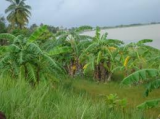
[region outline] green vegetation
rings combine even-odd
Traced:
[[[30,14],[30,6],[26,5],[24,0],[6,0],[12,4],[5,11],[9,13],[7,20],[11,23],[7,26],[4,18],[0,17],[0,74],[0,96],[0,110],[6,115],[8,119],[107,119],[154,119],[158,117],[159,104],[160,102],[159,92],[160,82],[159,78],[160,74],[160,51],[147,45],[153,41],[152,39],[143,39],[136,43],[125,44],[121,41],[117,39],[110,39],[107,37],[108,33],[101,34],[99,27],[96,27],[96,32],[94,37],[83,35],[81,33],[88,30],[92,30],[93,28],[89,26],[83,26],[71,29],[65,29],[41,24],[40,27],[34,24],[29,28],[25,28]],[[142,95],[145,91],[145,96]]]
[[[130,109],[135,108],[140,104],[147,100],[151,100],[155,99],[159,97],[159,91],[158,89],[151,93],[149,97],[144,96],[145,88],[145,84],[140,85],[136,86],[132,86],[119,85],[119,82],[114,82],[116,81],[104,84],[106,83],[98,83],[91,81],[87,77],[87,81],[85,77],[85,79],[79,78],[74,78],[76,79],[72,79],[69,84],[72,84],[75,89],[75,90],[79,90],[85,92],[86,92],[91,95],[91,96],[94,100],[101,99],[106,99],[106,96],[108,96],[112,94],[115,95],[115,94],[120,98],[118,99],[123,99],[127,101],[126,107],[125,110],[129,110]],[[143,111],[143,112],[145,116],[150,118],[153,117],[153,119],[157,117],[159,114],[159,107],[155,107],[157,108],[150,108],[146,110],[142,110],[136,109],[139,111]],[[122,108],[117,107],[120,109]]]
[[[74,92],[66,85],[56,85],[52,82],[48,82],[48,81],[41,82],[35,87],[34,88],[28,83],[24,80],[13,80],[8,78],[5,79],[1,79],[0,82],[1,87],[0,88],[1,93],[0,106],[0,110],[3,110],[7,116],[8,119],[62,119],[70,119],[74,118],[81,119],[96,119],[98,118],[102,119],[106,119],[106,117],[109,119],[124,119],[123,116],[124,116],[121,112],[121,110],[110,110],[106,104],[105,101],[93,101],[90,97],[90,96],[82,92],[78,95],[78,94]],[[128,109],[128,114],[125,114],[126,118],[127,119],[140,119],[143,117],[142,113],[138,112],[135,110],[129,111]]]
[[[5,18],[4,17],[0,17],[0,33],[5,33],[7,29],[6,30]]]
[[[145,80],[149,80],[148,77],[153,78],[159,77],[159,70],[157,69],[142,69],[144,70],[140,70],[132,74],[125,78],[122,82],[124,84],[132,84],[133,82],[137,82],[143,80],[141,81]],[[147,109],[157,107],[159,102],[160,102],[160,99],[155,99],[153,100],[152,100],[145,102],[137,107],[140,109]],[[153,79],[153,81],[148,83],[145,93],[145,95],[148,96],[151,91],[160,87],[160,80],[158,79]]]
[[[159,50],[145,45],[145,43],[149,43],[153,41],[149,39],[145,39],[135,43],[124,45],[123,42],[116,39],[107,39],[107,33],[101,36],[99,27],[97,28],[95,37],[80,35],[81,32],[91,27],[81,27],[71,31],[60,31],[53,35],[47,28],[47,26],[42,26],[36,30],[28,37],[22,34],[17,36],[7,33],[0,34],[0,39],[6,40],[5,44],[1,44],[0,61],[0,74],[2,80],[7,79],[9,86],[4,85],[8,90],[12,90],[11,85],[15,87],[21,83],[26,89],[25,90],[31,89],[30,93],[34,93],[35,91],[44,93],[49,85],[53,88],[53,92],[61,90],[60,94],[47,94],[48,97],[45,104],[38,100],[39,105],[51,105],[47,109],[54,110],[55,107],[51,106],[52,95],[55,96],[64,94],[63,91],[69,95],[72,95],[76,97],[70,97],[73,102],[78,98],[80,98],[80,104],[83,108],[81,114],[78,114],[72,110],[73,115],[61,114],[56,117],[49,111],[47,113],[49,117],[47,118],[62,118],[61,115],[69,118],[73,117],[84,118],[106,118],[104,117],[113,118],[135,118],[150,117],[157,117],[158,113],[154,113],[155,115],[143,113],[137,109],[146,109],[156,107],[157,109],[159,100],[158,99],[147,102],[140,105],[144,100],[137,99],[136,103],[129,101],[133,99],[133,93],[131,98],[127,92],[126,88],[120,88],[121,85],[120,80],[124,84],[130,84],[133,82],[137,85],[144,83],[151,80],[147,78],[149,76],[153,78],[159,76],[159,64],[154,64],[159,61],[159,57],[153,58],[151,56],[159,54]],[[80,81],[76,86],[70,84],[68,88],[64,88],[69,84],[65,80],[69,77],[84,77],[84,79],[90,78],[92,81],[102,83],[107,83],[111,81],[115,83],[117,87],[113,85],[109,86],[111,84],[105,85],[96,85],[95,87],[79,88],[79,86],[84,86],[84,81],[81,85]],[[37,110],[35,109],[27,114],[23,113],[19,115],[25,116],[20,118],[40,118],[47,114],[40,112],[41,107],[37,107]],[[152,90],[159,87],[159,79],[150,84],[150,87],[147,88],[147,94]],[[99,95],[107,89],[107,93],[104,93],[102,97],[93,96],[90,90],[94,89],[97,93],[95,95]],[[93,112],[96,110],[104,110],[100,112],[95,112],[96,116],[90,117],[93,116],[89,112]],[[138,115],[132,115],[133,111],[125,111],[127,110],[131,110],[133,107]],[[58,107],[59,111],[65,112],[68,109]],[[28,103],[35,106],[25,98],[23,103]],[[93,110],[86,112],[87,108],[90,105]],[[8,114],[14,112],[8,112],[5,108],[1,110]],[[84,91],[88,93],[84,95],[77,95]],[[77,91],[68,90],[69,87],[77,90]],[[140,86],[136,92],[132,91],[130,92],[139,93]],[[48,86],[39,88],[42,84]],[[119,91],[120,99],[116,96]],[[149,65],[146,63],[155,61]],[[19,106],[17,107],[19,110],[23,107]],[[129,76],[122,80],[124,76]],[[44,97],[41,93],[39,97]],[[87,104],[85,104],[85,99],[87,99]],[[21,89],[17,89],[17,91],[22,91]],[[76,105],[70,105],[72,108]],[[39,113],[43,115],[38,117]],[[14,118],[14,115],[8,118]],[[134,72],[139,69],[141,71]],[[141,93],[140,97],[144,97]],[[46,111],[42,107],[42,111]],[[100,86],[102,89],[98,90]],[[88,116],[84,117],[86,113]],[[23,94],[22,92],[17,94]],[[98,104],[101,107],[97,107]],[[135,107],[139,105],[138,108]]]

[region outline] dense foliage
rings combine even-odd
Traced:
[[[148,96],[150,92],[160,87],[160,63],[159,65],[160,57],[160,51],[148,45],[154,40],[150,39],[143,39],[136,43],[125,44],[121,41],[117,39],[108,39],[108,33],[101,34],[100,28],[96,26],[94,36],[83,35],[83,32],[89,30],[93,30],[93,28],[89,26],[85,26],[68,29],[61,27],[56,27],[48,25],[42,25],[32,24],[29,28],[25,28],[29,21],[31,7],[25,3],[25,0],[7,0],[10,4],[5,11],[7,14],[8,25],[6,25],[6,21],[4,17],[0,17],[0,91],[1,95],[0,104],[0,109],[7,114],[7,118],[34,119],[50,118],[61,119],[69,119],[73,118],[82,119],[106,119],[106,117],[109,119],[141,119],[146,117],[134,110],[130,112],[126,112],[127,104],[127,99],[123,98],[119,98],[116,94],[112,94],[105,96],[105,100],[96,100],[95,102],[85,93],[81,93],[85,95],[77,95],[74,90],[73,86],[68,85],[64,77],[72,80],[77,77],[86,79],[88,78],[95,82],[102,83],[106,83],[117,80],[121,80],[121,84],[132,85],[136,85],[143,84],[147,85],[146,88],[145,95]],[[159,107],[160,99],[149,100],[137,106],[138,109],[148,109],[156,107]],[[114,78],[118,73],[118,78]],[[120,78],[121,74],[124,79]],[[140,24],[132,24],[136,26]]]
[[[1,77],[12,77],[13,79],[18,78],[23,78],[30,81],[35,83],[41,80],[53,80],[57,81],[57,77],[61,75],[68,75],[72,77],[79,76],[89,76],[99,82],[104,82],[111,81],[113,74],[119,72],[123,72],[124,76],[129,76],[123,80],[123,84],[130,84],[133,82],[138,81],[138,84],[143,82],[148,81],[148,76],[157,77],[159,73],[159,66],[158,62],[160,58],[158,57],[153,58],[153,54],[154,55],[160,54],[159,50],[151,47],[145,44],[153,41],[151,39],[147,39],[141,40],[136,43],[131,43],[125,46],[122,41],[115,39],[107,39],[107,33],[100,35],[100,29],[97,27],[95,36],[94,37],[83,35],[82,36],[82,32],[89,29],[93,29],[91,27],[87,26],[80,27],[72,30],[61,30],[54,34],[49,31],[46,26],[42,26],[36,30],[29,36],[23,34],[17,35],[6,33],[0,34],[0,39],[5,40],[5,44],[1,44],[0,61],[0,69]],[[152,89],[159,88],[159,80],[151,82],[148,87],[146,92],[147,96]],[[141,72],[132,73],[139,69]]]

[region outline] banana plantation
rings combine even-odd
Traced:
[[[103,34],[100,34],[100,30],[97,26],[96,33],[94,37],[79,34],[81,33],[91,27],[82,27],[78,28],[73,31],[61,31],[56,34],[52,34],[46,38],[46,32],[49,32],[46,26],[42,26],[33,33],[28,37],[24,37],[23,35],[14,36],[14,35],[8,33],[4,33],[0,34],[0,39],[2,39],[4,43],[1,43],[1,58],[0,62],[1,72],[1,77],[5,77],[18,78],[23,78],[30,81],[30,82],[37,83],[41,80],[57,79],[58,75],[63,75],[73,77],[81,76],[82,77],[88,76],[93,78],[95,82],[107,82],[112,81],[112,75],[117,72],[122,71],[124,74],[124,76],[128,76],[138,70],[146,69],[158,69],[159,67],[158,62],[159,58],[158,54],[160,54],[159,50],[145,44],[153,41],[150,39],[143,39],[136,43],[125,44],[121,41],[116,39],[107,39],[107,33]],[[137,80],[131,80],[133,81],[144,82],[137,78]],[[154,54],[157,57],[153,57]]]
[[[81,34],[85,31],[93,28],[88,26],[84,26],[71,30],[61,30],[54,34],[50,32],[46,26],[41,26],[32,33],[31,35],[27,37],[22,34],[18,35],[14,35],[9,33],[1,33],[0,36],[1,41],[0,52],[0,75],[2,79],[10,80],[10,82],[27,82],[33,88],[37,88],[37,86],[42,84],[42,82],[49,82],[54,87],[60,84],[65,86],[67,84],[68,80],[72,82],[76,80],[92,79],[89,81],[99,84],[109,84],[112,82],[119,83],[119,86],[123,86],[128,85],[134,87],[141,85],[146,85],[146,89],[145,93],[147,97],[151,91],[160,87],[160,82],[159,78],[160,74],[159,70],[160,52],[159,50],[148,45],[148,43],[152,42],[152,39],[143,39],[135,43],[124,44],[123,41],[116,39],[110,39],[107,37],[108,33],[102,34],[100,33],[100,29],[98,26],[96,29],[95,36],[93,37]],[[133,108],[143,111],[153,108],[158,108],[160,100],[157,94],[157,99],[147,100]],[[119,102],[124,109],[127,102],[123,99],[117,101],[117,95],[110,95],[106,98],[111,106],[112,111],[110,113],[114,110],[116,114],[115,108]],[[98,114],[97,117],[92,117],[96,119],[100,117],[101,119],[106,117]],[[119,114],[117,118],[125,116],[124,111],[120,117]],[[119,75],[116,79],[114,78],[117,74]],[[119,78],[121,74],[123,78]],[[69,87],[73,87],[71,84]],[[146,115],[141,115],[140,117]]]
[[[150,38],[141,39],[137,42],[131,42],[127,43],[118,39],[111,39],[108,33],[104,32],[104,28],[111,28],[111,30],[123,27],[123,25],[112,27],[97,27],[85,26],[69,28],[57,27],[41,24],[28,24],[31,16],[31,6],[27,5],[25,0],[5,0],[9,5],[7,9],[5,9],[6,19],[0,15],[0,119],[160,119],[160,49],[151,46],[154,40]],[[46,8],[40,9],[32,9],[35,13],[40,10],[43,19],[47,13]],[[124,27],[134,27],[138,28],[144,24],[131,24]],[[63,7],[64,1],[62,0],[56,9]],[[89,31],[94,32],[94,35],[83,35]],[[39,0],[36,6],[44,4]],[[65,17],[66,22],[68,16],[76,16],[67,14]],[[48,6],[50,14],[52,9]],[[57,18],[61,18],[59,14],[59,9]],[[35,17],[37,23],[40,19]],[[71,13],[66,11],[69,9],[65,9],[65,13]],[[157,24],[154,22],[149,25]],[[98,19],[97,13],[95,18]],[[53,16],[51,13],[49,17]],[[44,10],[46,14],[43,14]]]

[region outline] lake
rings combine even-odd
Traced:
[[[106,32],[108,33],[108,38],[111,39],[118,39],[124,41],[125,43],[136,42],[143,39],[153,39],[153,42],[149,44],[156,48],[160,49],[160,24],[156,24],[152,25],[148,25],[140,26],[126,27],[120,28],[116,28],[101,30],[101,32],[102,34]],[[84,33],[83,34],[91,36],[94,36],[95,35],[95,31],[88,31]]]

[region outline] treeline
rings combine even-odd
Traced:
[[[149,25],[156,24],[160,24],[160,22],[153,22],[149,23],[141,23],[127,24],[125,26],[125,24],[113,26],[109,26],[101,27],[101,29],[105,29],[114,28],[120,28],[127,27],[138,26]]]
[[[7,20],[5,19],[6,18],[1,16],[0,19],[0,33],[10,33],[17,36],[18,35],[22,34],[26,36],[28,36],[35,31],[38,27],[43,26],[42,22],[40,25],[34,24],[33,24],[29,27],[25,27],[21,29],[17,27],[13,28],[11,24],[7,24]],[[50,25],[46,25],[48,29],[51,33],[57,33],[58,31],[64,29],[61,27],[55,27]]]

